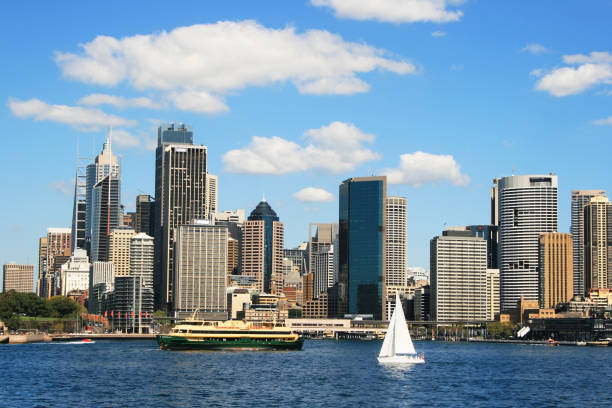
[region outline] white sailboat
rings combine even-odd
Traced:
[[[424,355],[417,355],[416,351],[412,342],[405,318],[399,295],[399,293],[396,293],[396,306],[391,318],[389,324],[378,358],[379,363],[406,364],[421,364],[425,362]]]

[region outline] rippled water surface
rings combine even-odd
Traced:
[[[457,406],[496,407],[612,406],[612,348],[570,347],[554,347],[535,345],[457,343],[428,342],[416,344],[417,350],[426,352],[427,364],[402,368],[383,367],[377,364],[376,358],[381,342],[307,340],[301,352],[193,352],[159,351],[155,342],[97,342],[93,344],[44,343],[21,345],[0,345],[0,405],[11,407],[40,406],[261,406],[299,407],[304,406]]]

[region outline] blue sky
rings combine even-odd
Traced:
[[[0,262],[37,263],[38,239],[48,227],[70,227],[77,139],[81,154],[98,154],[108,125],[113,125],[115,150],[123,159],[122,202],[132,211],[137,193],[154,191],[154,154],[151,148],[158,122],[178,121],[193,125],[196,142],[209,147],[209,172],[219,175],[219,204],[222,209],[245,208],[249,213],[264,195],[285,224],[286,248],[307,239],[308,222],[336,222],[338,186],[345,178],[378,174],[390,175],[389,194],[408,198],[408,264],[429,269],[429,240],[440,233],[444,226],[488,223],[491,179],[512,174],[555,173],[559,175],[559,230],[569,232],[570,190],[596,188],[610,190],[612,119],[612,1],[559,1],[518,2],[417,0],[413,1],[302,0],[290,1],[159,2],[14,2],[3,5],[4,22],[0,28],[3,143],[1,166],[4,197],[0,202],[0,219],[5,233],[0,235]]]

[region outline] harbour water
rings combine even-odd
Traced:
[[[2,375],[0,405],[7,407],[42,406],[194,406],[223,407],[236,406],[281,407],[436,406],[508,407],[612,406],[612,348],[580,347],[555,347],[537,345],[419,342],[415,343],[418,352],[425,351],[427,364],[408,367],[386,367],[378,364],[376,358],[381,342],[307,340],[300,352],[209,351],[187,352],[160,351],[153,341],[124,342],[100,341],[90,344],[66,343],[41,343],[0,346],[0,364]]]

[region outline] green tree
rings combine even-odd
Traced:
[[[47,301],[47,305],[51,313],[51,317],[67,317],[73,315],[80,310],[80,306],[78,303],[67,297],[61,296],[56,296],[51,298]]]

